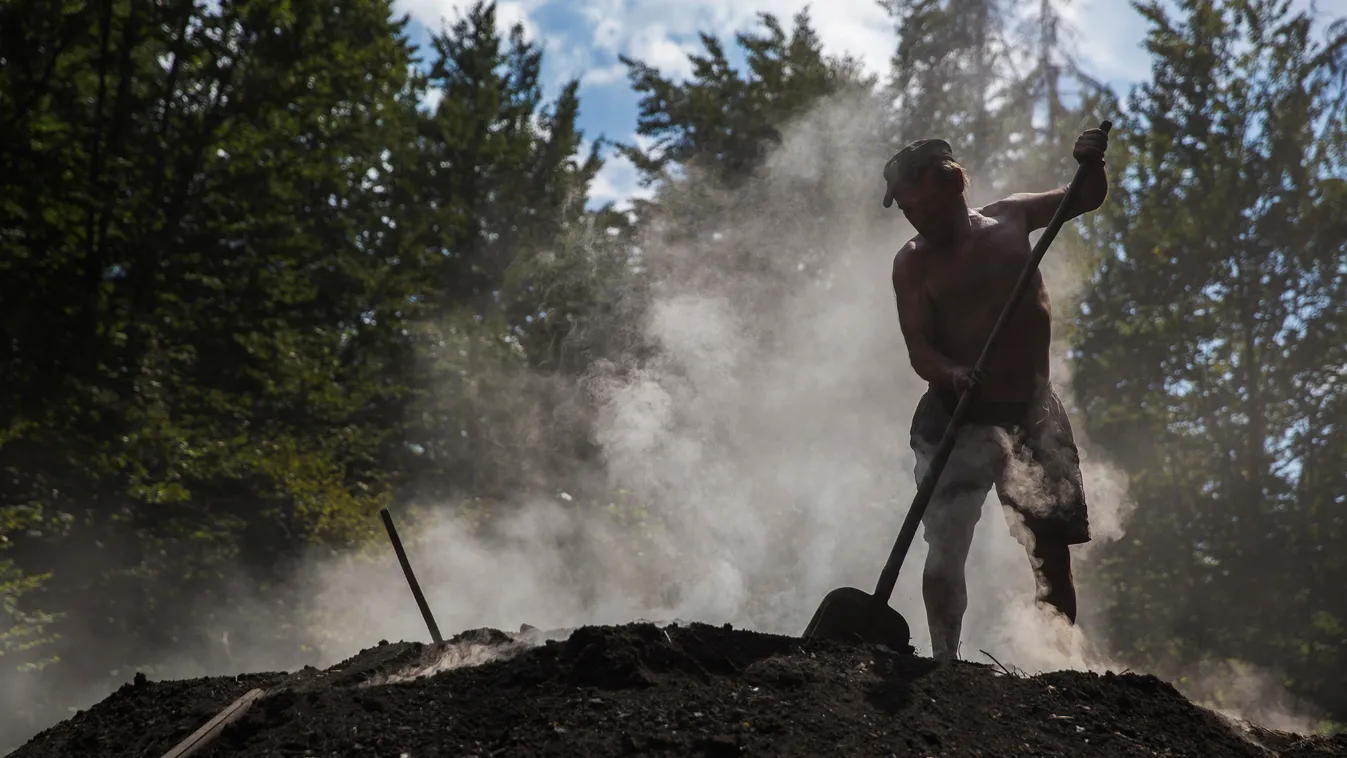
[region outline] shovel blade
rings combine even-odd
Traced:
[[[807,639],[822,639],[883,645],[897,652],[910,654],[916,651],[910,644],[910,628],[905,619],[894,609],[871,594],[855,588],[845,587],[828,592],[802,635]]]

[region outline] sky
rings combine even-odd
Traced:
[[[639,104],[618,57],[621,53],[655,66],[668,76],[689,73],[688,54],[701,51],[698,33],[707,32],[728,41],[735,32],[755,25],[759,12],[774,13],[789,30],[793,15],[807,7],[827,54],[854,54],[871,72],[886,76],[897,38],[892,22],[876,0],[535,0],[504,0],[498,3],[498,19],[504,26],[522,22],[527,36],[543,46],[547,95],[554,95],[562,83],[577,78],[581,80],[579,125],[586,137],[633,142]],[[1058,0],[1057,5],[1069,29],[1063,40],[1086,70],[1124,95],[1132,84],[1149,76],[1149,63],[1142,47],[1146,22],[1123,0]],[[431,31],[443,28],[471,4],[471,0],[395,0],[395,12],[410,15],[412,42],[427,48]],[[634,168],[619,156],[611,156],[590,192],[594,202],[620,201],[641,194]],[[1322,18],[1347,16],[1347,0],[1318,0],[1313,6]],[[1310,0],[1293,0],[1295,9],[1311,7]],[[1028,6],[1037,7],[1040,0],[1021,0]]]

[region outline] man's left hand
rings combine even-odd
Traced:
[[[1108,140],[1107,134],[1098,128],[1091,128],[1082,133],[1076,142],[1073,152],[1073,157],[1081,164],[1091,163],[1096,164],[1102,163],[1107,148]]]

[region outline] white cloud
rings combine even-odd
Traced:
[[[393,6],[394,14],[409,14],[413,19],[435,33],[453,22],[473,5],[472,0],[395,0]],[[517,23],[522,23],[526,38],[538,39],[539,29],[531,18],[531,14],[546,4],[549,0],[504,0],[497,3],[497,21],[505,30]]]
[[[1143,46],[1149,23],[1127,4],[1111,0],[1067,0],[1058,7],[1069,30],[1064,42],[1070,43],[1078,54],[1078,60],[1089,73],[1101,80],[1128,84],[1149,79],[1151,62]],[[1317,21],[1321,23],[1347,15],[1347,0],[1291,0],[1291,12],[1308,11],[1317,4]],[[1177,15],[1175,2],[1166,2],[1171,14]]]
[[[1076,0],[1060,4],[1059,9],[1065,28],[1059,32],[1059,41],[1068,47],[1088,73],[1103,81],[1134,81],[1147,75],[1149,62],[1140,47],[1145,33],[1145,20],[1129,5],[1112,0]]]
[[[667,74],[675,76],[687,75],[690,70],[686,53],[700,50],[699,32],[708,31],[726,40],[735,32],[756,25],[758,13],[765,12],[775,14],[788,29],[795,14],[809,5],[811,18],[826,51],[833,54],[854,53],[874,71],[884,70],[894,47],[892,23],[875,0],[830,0],[826,2],[803,0],[586,0],[582,13],[590,22],[592,46],[608,55],[626,54],[658,67]]]
[[[625,65],[619,63],[609,66],[590,68],[581,75],[582,85],[593,86],[604,86],[625,80],[629,72]]]
[[[619,208],[627,207],[630,200],[650,198],[651,191],[639,185],[639,176],[635,166],[621,154],[613,152],[605,157],[605,163],[591,184],[590,199],[592,204],[599,205],[610,202],[616,203]]]
[[[427,111],[434,112],[443,98],[444,91],[437,87],[428,87],[425,92],[420,101],[421,107]]]
[[[635,165],[615,150],[610,150],[606,156],[604,165],[591,184],[590,198],[593,204],[598,205],[614,201],[619,209],[629,209],[631,200],[648,199],[653,196],[653,190],[640,186],[639,181],[640,177]],[[649,151],[654,146],[654,139],[634,132],[623,141],[645,151]]]
[[[638,29],[629,35],[618,37],[617,42],[620,47],[612,52],[621,52],[639,61],[652,66],[676,80],[690,76],[692,71],[689,55],[698,52],[699,47],[689,42],[679,42],[671,35],[669,27],[656,21]]]
[[[655,66],[676,79],[691,73],[687,55],[701,50],[697,34],[706,30],[726,39],[737,31],[756,25],[758,13],[774,13],[788,28],[794,15],[807,7],[815,28],[828,54],[854,54],[871,73],[887,73],[896,39],[892,21],[876,0],[620,0],[504,0],[497,5],[502,23],[522,22],[530,39],[545,39],[550,64],[562,70],[560,77],[580,76],[595,86],[620,82],[617,56],[622,53]],[[1059,11],[1071,28],[1064,39],[1075,48],[1083,65],[1099,78],[1118,83],[1135,81],[1147,77],[1150,63],[1140,46],[1145,34],[1145,20],[1127,4],[1111,0],[1058,0]],[[395,8],[434,30],[470,5],[471,0],[395,0]],[[544,8],[566,11],[585,20],[585,24],[541,30],[535,15]],[[1347,0],[1318,0],[1320,20],[1347,15]],[[1027,14],[1036,11],[1040,0],[1020,0]],[[1310,0],[1292,0],[1293,9],[1309,9]]]

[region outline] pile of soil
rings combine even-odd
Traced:
[[[1347,737],[1305,738],[1237,724],[1192,704],[1169,685],[1149,675],[1066,672],[1027,676],[972,662],[946,664],[880,647],[813,641],[703,625],[663,626],[643,623],[612,627],[583,627],[545,642],[489,629],[466,632],[440,646],[383,642],[330,669],[153,683],[138,677],[95,706],[33,737],[12,758],[161,756],[252,688],[267,693],[195,755],[200,758],[231,756],[606,756],[610,755],[939,756],[1347,756]]]

